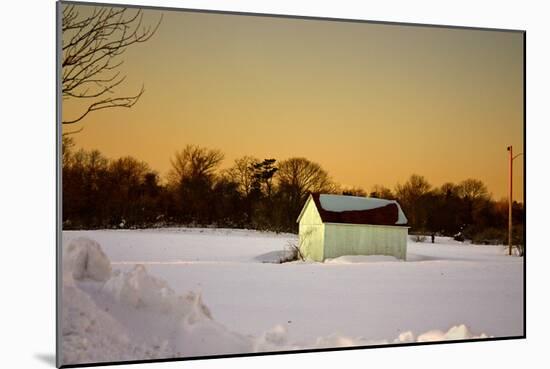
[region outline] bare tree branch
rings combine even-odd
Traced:
[[[74,130],[70,131],[66,131],[62,133],[63,138],[64,137],[67,137],[74,134],[81,133],[79,132],[83,131],[84,127],[81,127],[81,128]]]
[[[88,106],[87,110],[86,110],[78,117],[72,120],[63,121],[63,124],[72,124],[76,123],[80,121],[90,113],[94,111],[115,107],[122,107],[131,108],[139,99],[144,91],[143,87],[137,95],[129,97],[108,98],[95,102]]]
[[[103,109],[119,107],[129,108],[136,104],[144,91],[143,85],[138,94],[127,96],[116,96],[116,89],[125,82],[126,76],[121,74],[119,67],[125,62],[119,58],[130,45],[146,42],[156,33],[162,21],[162,15],[154,26],[143,26],[144,14],[142,9],[135,10],[127,8],[109,7],[97,7],[88,15],[82,15],[79,11],[79,6],[72,4],[64,7],[62,14],[62,30],[63,34],[62,51],[62,99],[91,100],[82,112],[75,117],[62,120],[62,124],[72,124],[80,122],[92,112]],[[82,130],[76,130],[68,134],[78,133]]]

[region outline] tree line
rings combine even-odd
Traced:
[[[492,199],[484,183],[476,179],[467,179],[457,184],[449,182],[435,188],[422,176],[414,174],[403,184],[399,184],[393,189],[377,184],[368,192],[359,187],[344,188],[333,181],[327,172],[316,162],[298,156],[278,161],[274,158],[259,159],[252,156],[244,156],[235,160],[229,169],[220,169],[225,156],[221,151],[188,144],[171,158],[171,169],[164,180],[146,163],[129,156],[110,160],[96,150],[75,150],[72,138],[66,135],[63,139],[62,173],[63,207],[63,229],[134,228],[176,225],[225,227],[292,232],[297,232],[296,219],[310,192],[315,192],[397,199],[408,218],[412,233],[432,233],[470,239],[480,243],[505,243],[508,217],[507,201],[496,201]],[[523,243],[524,208],[522,204],[514,202],[514,243]]]

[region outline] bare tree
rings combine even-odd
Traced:
[[[69,162],[73,153],[73,151],[75,144],[73,138],[69,136],[63,136],[62,139],[62,167],[65,167],[69,165]]]
[[[426,179],[422,176],[413,173],[405,184],[401,185],[399,184],[396,186],[395,193],[399,199],[403,202],[408,202],[412,204],[416,201],[421,197],[426,194],[431,190],[431,186]]]
[[[309,193],[313,192],[334,193],[338,190],[326,171],[318,164],[310,161],[304,158],[290,158],[280,163],[278,174],[278,191],[280,200],[282,201],[284,210],[287,214],[285,218],[287,227],[295,227],[294,219],[297,217]]]
[[[246,197],[252,192],[255,179],[254,176],[254,166],[261,162],[257,158],[250,156],[243,156],[243,157],[236,159],[233,166],[226,171],[226,175],[230,178],[229,179],[238,184],[239,188],[239,192]]]
[[[280,162],[278,176],[279,184],[280,188],[291,190],[298,198],[303,199],[310,192],[334,192],[335,186],[328,174],[320,165],[305,158],[291,158]]]
[[[470,178],[463,181],[459,184],[458,189],[458,193],[461,198],[466,199],[473,201],[477,201],[478,200],[487,198],[489,195],[486,185],[482,181],[475,179]]]
[[[352,196],[362,197],[366,197],[367,193],[363,188],[359,187],[344,187],[342,188],[338,188],[338,190],[337,191],[343,195]]]
[[[90,14],[82,14],[77,4],[64,5],[62,13],[62,59],[61,86],[63,99],[77,99],[84,107],[82,112],[73,117],[65,119],[61,123],[68,125],[80,122],[91,112],[108,108],[121,107],[129,108],[135,105],[144,92],[144,86],[137,93],[129,96],[116,95],[115,90],[125,81],[126,76],[121,74],[120,67],[124,62],[119,58],[130,45],[146,42],[155,34],[162,20],[162,14],[155,26],[143,26],[143,20],[144,14],[142,9],[135,10],[122,7],[94,7]],[[78,132],[82,129],[64,133],[69,134]]]
[[[431,186],[427,180],[422,175],[413,174],[405,184],[398,184],[394,192],[401,205],[405,211],[411,225],[416,231],[426,226],[427,218],[426,209],[426,205],[429,200],[429,195],[431,190]]]
[[[372,197],[384,199],[394,199],[394,195],[390,189],[382,185],[377,184],[373,186],[370,193],[370,197]]]
[[[439,188],[438,192],[443,196],[448,198],[451,197],[459,197],[460,187],[460,186],[455,184],[451,182],[447,182],[443,184]]]
[[[172,168],[169,173],[169,181],[173,184],[178,184],[184,179],[193,179],[202,178],[210,181],[212,180],[216,169],[224,159],[223,153],[219,150],[209,149],[194,145],[186,145],[182,151],[176,153],[173,159],[171,159]]]
[[[222,151],[209,149],[203,147],[192,145],[187,145],[171,159],[172,168],[168,175],[168,183],[175,196],[175,204],[178,220],[184,222],[190,222],[200,224],[210,224],[214,219],[215,213],[213,210],[216,205],[214,187],[216,184],[216,171],[224,157]],[[223,186],[220,180],[217,184]]]

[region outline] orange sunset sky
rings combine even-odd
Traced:
[[[117,90],[119,95],[134,95],[144,85],[145,93],[132,109],[108,109],[92,113],[79,123],[63,129],[85,128],[73,137],[78,148],[97,149],[110,158],[131,155],[146,162],[162,176],[168,172],[172,155],[189,143],[219,149],[226,155],[222,167],[230,167],[235,159],[244,155],[282,160],[294,156],[303,156],[322,165],[336,182],[346,186],[360,186],[369,191],[376,183],[392,188],[415,173],[425,176],[432,185],[472,178],[482,179],[496,200],[507,196],[508,160],[506,147],[513,144],[515,153],[523,152],[523,34],[519,32],[489,31],[252,16],[165,11],[163,20],[156,34],[146,43],[131,46],[121,57],[125,61],[120,70],[127,75],[126,83]],[[514,197],[521,202],[523,197],[523,158],[514,161]],[[82,106],[69,99],[62,102],[62,116],[67,119],[79,115]],[[145,20],[153,25],[158,20],[161,11],[147,9]],[[78,6],[84,13],[91,6]]]

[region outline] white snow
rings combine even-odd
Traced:
[[[345,256],[323,263],[294,262],[281,264],[265,263],[269,255],[281,255],[295,236],[242,230],[190,229],[161,229],[157,230],[136,230],[63,232],[65,278],[62,293],[62,348],[64,364],[210,355],[222,354],[442,340],[497,336],[515,336],[523,334],[523,258],[506,256],[505,247],[461,245],[445,238],[436,238],[437,244],[409,242],[407,262],[391,260],[381,256]],[[113,272],[104,265],[110,260]]]
[[[325,263],[336,264],[343,264],[362,263],[385,262],[399,262],[403,261],[393,256],[383,255],[345,255],[336,258],[328,259],[324,261]]]
[[[370,197],[349,196],[339,195],[321,194],[319,197],[320,204],[324,210],[337,212],[369,210],[382,207],[391,204],[396,204],[398,208],[398,221],[394,224],[406,224],[408,221],[405,215],[397,201]]]
[[[103,252],[99,244],[93,240],[83,237],[72,240],[64,250],[63,259],[63,273],[66,279],[67,273],[75,279],[79,280],[89,278],[98,281],[104,281],[109,278],[111,271],[110,261]]]
[[[130,360],[135,351],[131,344],[125,328],[113,316],[96,305],[90,296],[81,289],[73,285],[64,284],[62,295],[62,309],[61,313],[62,321],[62,341],[63,363],[80,363],[106,361],[114,359],[119,360]]]

